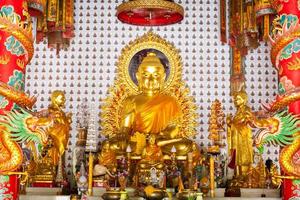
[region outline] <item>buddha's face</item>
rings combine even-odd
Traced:
[[[54,92],[52,95],[52,102],[55,106],[60,107],[64,107],[66,99],[65,100],[65,96],[63,92]]]
[[[147,65],[143,65],[141,66],[140,66],[136,75],[138,80],[139,85],[139,89],[144,93],[150,95],[152,95],[158,93],[161,89],[163,85],[165,77],[165,73],[164,70],[161,66]]]
[[[236,94],[234,97],[234,105],[237,107],[239,107],[243,105],[246,105],[247,101],[247,97],[245,97],[245,95],[240,94]]]

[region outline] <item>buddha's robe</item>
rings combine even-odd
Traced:
[[[136,132],[144,133],[149,134],[158,134],[167,128],[169,124],[175,123],[175,120],[181,115],[181,111],[176,101],[176,99],[170,96],[162,94],[158,94],[154,96],[147,98],[139,98],[139,96],[134,97],[129,99],[130,103],[126,105],[130,107],[124,110],[127,111],[125,115],[130,115],[131,120],[129,127],[133,129],[135,133]]]
[[[99,158],[98,156],[99,162],[99,164],[107,167],[108,168],[113,168],[116,164],[117,163],[116,156],[115,152],[110,150],[106,150],[106,151],[100,153]]]
[[[230,164],[229,165],[230,167],[241,166],[248,166],[252,164],[253,162],[253,148],[252,131],[250,126],[253,122],[253,115],[250,109],[250,108],[245,106],[243,109],[239,109],[233,119],[231,124],[230,125],[229,130],[231,138],[229,142],[229,144],[231,152],[232,159]]]

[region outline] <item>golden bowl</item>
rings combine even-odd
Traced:
[[[118,191],[106,191],[102,196],[103,199],[106,200],[119,200],[121,198],[122,192]]]
[[[163,191],[155,191],[149,196],[143,196],[148,200],[161,200],[166,197],[166,193]]]
[[[196,191],[190,190],[185,190],[181,192],[176,195],[178,200],[188,200],[192,199],[195,200],[197,198],[197,194]]]

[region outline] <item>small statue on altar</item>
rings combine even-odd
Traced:
[[[200,152],[200,150],[197,144],[195,143],[193,143],[192,146],[192,162],[193,168],[194,168],[199,165],[202,165],[202,163],[204,159]]]
[[[42,155],[43,156],[39,162],[37,164],[38,168],[37,166],[36,174],[47,175],[54,176],[56,172],[55,171],[55,167],[52,162],[53,162],[52,157],[50,157],[50,156],[47,152],[47,150],[43,150]]]
[[[151,134],[149,138],[149,140],[148,144],[144,149],[141,157],[142,157],[140,162],[139,163],[139,167],[142,169],[149,169],[153,167],[157,168],[158,169],[162,169],[164,166],[164,161],[163,154],[161,148],[157,145],[156,140],[156,136],[153,134]]]
[[[106,141],[104,141],[102,145],[103,145],[101,152],[98,155],[98,164],[95,165],[93,171],[93,176],[100,176],[108,174],[109,176],[113,176],[112,173],[114,173],[116,170],[117,166],[117,162],[116,155],[114,151],[110,149],[110,143],[107,139]]]
[[[80,169],[77,173],[75,178],[76,180],[78,192],[79,195],[85,194],[87,192],[88,188],[88,182],[87,175],[84,165],[84,164],[82,161],[80,168]]]
[[[120,186],[120,190],[123,191],[125,191],[127,183],[128,175],[129,175],[128,172],[128,164],[126,158],[124,156],[120,156],[122,157],[118,160],[117,175],[118,173],[118,181]]]

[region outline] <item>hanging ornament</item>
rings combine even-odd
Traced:
[[[261,32],[262,38],[264,41],[268,41],[270,32],[270,25],[272,21],[276,14],[276,11],[272,6],[271,2],[268,0],[258,0],[255,5],[256,19],[257,17],[256,21],[257,25],[261,27]]]
[[[32,17],[40,16],[44,13],[46,5],[46,0],[29,0],[27,2],[28,4],[28,8],[29,12]]]
[[[184,11],[183,7],[176,3],[171,0],[130,0],[123,3],[117,7],[117,16],[119,20],[125,23],[136,25],[145,26],[156,26],[167,25],[177,23],[181,21],[184,17]]]
[[[74,36],[74,0],[46,0],[46,9],[43,15],[37,18],[37,33],[36,38],[37,44],[45,39],[49,40],[48,41],[48,47],[56,49],[58,54],[60,50],[69,47],[70,41]]]

